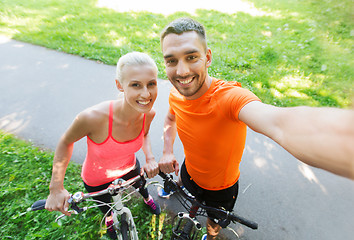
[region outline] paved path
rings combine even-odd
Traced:
[[[277,240],[290,239],[327,240],[337,239],[346,240],[353,239],[354,233],[354,182],[308,166],[301,163],[272,141],[259,134],[249,131],[243,161],[241,165],[240,191],[236,208],[238,213],[259,223],[259,229],[254,231],[238,225],[233,226],[242,237],[241,239],[273,239]],[[0,128],[13,133],[38,145],[54,150],[58,140],[78,112],[87,107],[102,101],[116,98],[117,94],[114,83],[115,67],[102,64],[28,44],[0,37]],[[161,158],[162,146],[162,133],[163,119],[167,111],[167,96],[171,86],[168,81],[159,80],[159,94],[155,107],[157,115],[151,127],[152,148],[157,159]],[[73,160],[81,163],[85,154],[85,140],[75,144]],[[166,201],[160,200],[161,204],[175,211],[181,209],[174,200]],[[179,160],[184,159],[181,144],[177,139],[175,153]],[[139,152],[138,157],[144,162],[143,154]],[[229,231],[223,231],[226,235]]]

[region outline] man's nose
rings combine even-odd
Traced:
[[[181,76],[185,76],[189,73],[189,69],[188,64],[182,61],[180,61],[177,66],[177,70],[176,74]]]

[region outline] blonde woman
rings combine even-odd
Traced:
[[[140,165],[135,153],[142,148],[146,158],[146,163],[142,168],[149,178],[154,177],[160,171],[152,153],[148,132],[155,113],[152,108],[157,96],[157,74],[158,70],[154,60],[146,54],[137,52],[132,52],[121,57],[117,63],[116,84],[118,90],[123,93],[123,97],[119,99],[100,103],[85,110],[78,114],[70,126],[61,138],[57,146],[53,162],[52,178],[49,187],[50,191],[45,208],[50,211],[59,211],[69,216],[67,199],[71,196],[64,187],[64,178],[67,166],[72,155],[74,143],[83,137],[87,137],[87,155],[82,167],[81,177],[88,192],[98,191],[106,188],[114,180],[118,178],[128,179],[141,173]],[[144,201],[154,214],[160,214],[160,207],[153,199],[146,189],[139,189],[140,194],[144,197]],[[107,231],[111,239],[117,238],[111,226],[113,222],[109,207],[103,206],[99,209],[105,214],[109,212],[106,218]],[[98,201],[111,202],[111,195],[97,197]],[[142,183],[138,183],[133,186],[138,187]]]

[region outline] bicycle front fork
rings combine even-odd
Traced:
[[[121,200],[121,196],[119,194],[115,196],[113,196],[113,197],[115,204],[113,211],[113,216],[114,226],[116,230],[118,236],[118,240],[123,239],[121,231],[122,229],[122,222],[126,222],[128,225],[128,230],[127,228],[129,239],[134,240],[138,240],[138,236],[137,231],[132,214],[129,208],[124,206]]]
[[[174,239],[183,240],[192,240],[199,239],[202,227],[200,223],[194,218],[190,217],[190,215],[186,213],[180,212],[175,217],[173,221],[172,235],[171,239],[176,240]]]

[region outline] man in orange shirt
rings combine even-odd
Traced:
[[[164,145],[163,156],[159,163],[160,170],[167,173],[174,172],[178,175],[179,165],[173,153],[173,145],[177,132],[183,144],[185,153],[185,160],[181,168],[181,179],[183,184],[192,194],[196,194],[210,206],[223,207],[227,210],[232,210],[236,201],[238,190],[239,167],[245,143],[246,131],[246,126],[271,138],[300,160],[315,167],[319,167],[339,175],[354,179],[354,152],[353,148],[354,140],[354,111],[331,108],[312,108],[308,107],[280,108],[264,104],[251,92],[242,88],[238,82],[226,82],[209,76],[208,71],[212,61],[211,51],[207,46],[204,27],[200,23],[188,18],[182,18],[171,22],[164,30],[161,36],[161,45],[168,78],[173,85],[169,99],[170,109],[165,119],[164,132]],[[221,227],[212,220],[213,215],[208,215],[207,228],[207,239],[215,239]]]

